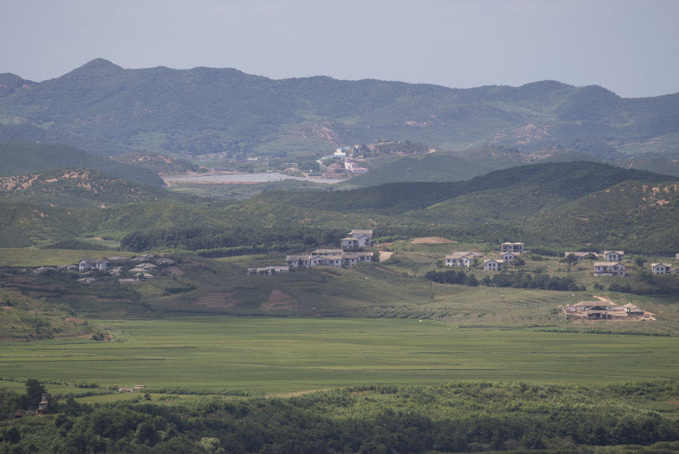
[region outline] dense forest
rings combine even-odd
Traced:
[[[530,450],[564,453],[598,452],[597,447],[616,447],[615,452],[675,452],[679,447],[679,428],[677,403],[663,403],[679,396],[679,381],[662,380],[604,387],[545,385],[523,383],[449,382],[433,386],[359,386],[348,389],[320,392],[289,398],[233,397],[192,399],[184,402],[171,396],[156,399],[147,393],[126,402],[97,405],[81,404],[70,396],[60,396],[51,414],[41,417],[27,416],[9,421],[12,411],[38,402],[44,387],[36,380],[29,380],[23,395],[0,390],[0,413],[4,419],[0,431],[0,453],[42,452],[59,453],[126,452],[145,453],[398,453],[498,451],[523,452]]]

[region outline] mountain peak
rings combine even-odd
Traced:
[[[104,75],[124,70],[123,68],[105,59],[101,58],[97,58],[72,71],[68,75],[81,74],[100,75]]]

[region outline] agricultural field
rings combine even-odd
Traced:
[[[109,321],[104,325],[117,336],[113,342],[96,342],[80,340],[59,340],[28,343],[5,343],[0,346],[0,369],[5,380],[20,381],[32,377],[58,383],[95,383],[99,390],[144,384],[149,393],[224,393],[264,395],[363,385],[399,385],[432,384],[454,380],[526,381],[543,383],[596,385],[628,382],[651,378],[673,378],[679,375],[679,358],[674,337],[607,334],[558,333],[526,329],[458,328],[442,322],[391,319],[261,318],[212,316],[208,317],[170,317],[164,320]]]

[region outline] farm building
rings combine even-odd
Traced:
[[[645,318],[650,319],[652,314],[646,312],[633,304],[628,304],[621,306],[607,300],[600,300],[596,301],[582,301],[573,306],[566,306],[564,311],[569,318],[595,320],[637,320]]]

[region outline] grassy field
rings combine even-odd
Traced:
[[[437,383],[449,380],[476,379],[500,381],[517,380],[547,383],[609,384],[650,378],[679,376],[679,351],[675,338],[663,337],[541,332],[529,330],[461,329],[440,322],[391,319],[323,319],[213,317],[174,317],[164,320],[106,322],[119,335],[116,342],[56,341],[0,345],[0,369],[4,379],[40,378],[55,381],[92,382],[104,387],[143,384],[152,392],[178,392],[182,390],[217,392],[281,393],[365,384],[414,384]]]
[[[0,248],[0,266],[19,267],[62,266],[60,265],[76,264],[84,258],[101,258],[113,256],[121,256],[130,257],[134,255],[128,252],[93,250],[76,250],[54,249],[22,248]]]

